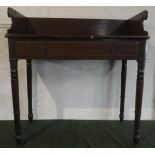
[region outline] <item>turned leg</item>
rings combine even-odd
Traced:
[[[32,105],[32,69],[31,60],[27,60],[27,87],[28,101],[28,118],[30,122],[33,120]]]
[[[135,115],[134,130],[133,141],[134,139],[134,144],[138,143],[140,137],[139,133],[140,127],[140,123],[141,111],[142,103],[143,91],[144,75],[145,60],[138,60],[138,66],[137,77],[136,92],[135,110]]]
[[[15,127],[16,137],[16,141],[17,143],[21,143],[22,138],[21,137],[21,130],[20,115],[19,99],[19,93],[18,78],[18,71],[17,66],[18,66],[17,64],[18,60],[16,59],[10,59],[10,64],[11,74],[11,78],[12,94],[13,105],[14,115]]]
[[[120,106],[120,116],[119,114],[120,121],[123,121],[124,117],[124,109],[125,95],[126,83],[126,79],[127,65],[127,60],[122,60],[122,65],[121,80],[121,91]]]

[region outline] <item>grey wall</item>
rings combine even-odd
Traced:
[[[84,61],[80,60],[72,61],[49,61],[33,60],[33,97],[34,115],[35,119],[114,119],[118,119],[119,113],[120,98],[121,66],[121,61],[102,61],[92,60]],[[155,119],[155,92],[154,88],[155,72],[154,73],[155,57],[154,45],[155,39],[155,21],[153,21],[153,16],[155,13],[155,7],[13,7],[28,16],[55,17],[66,17],[101,18],[127,19],[145,9],[147,9],[149,13],[149,17],[147,21],[145,21],[145,28],[150,34],[151,38],[148,42],[147,51],[147,56],[145,74],[144,96],[143,101],[142,119]],[[4,37],[6,30],[10,23],[10,21],[6,15],[6,7],[0,7],[0,82],[1,88],[0,93],[0,119],[13,119],[12,110],[11,94],[9,69],[8,56],[7,41]],[[134,114],[135,92],[136,81],[137,63],[134,61],[128,61],[128,63],[126,97],[125,110],[125,119],[134,119]],[[23,61],[19,61],[20,94],[21,114],[22,119],[27,119],[27,108],[25,62]]]

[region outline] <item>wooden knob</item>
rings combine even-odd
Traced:
[[[43,47],[42,50],[42,54],[45,55],[47,51],[47,47]]]
[[[112,57],[114,54],[114,50],[112,49],[110,49],[111,55]]]

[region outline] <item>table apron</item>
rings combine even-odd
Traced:
[[[139,57],[140,53],[140,46],[139,42],[132,42],[127,41],[117,42],[90,41],[16,41],[15,46],[15,54],[17,58],[26,59],[30,58],[33,59],[129,59],[136,59]]]

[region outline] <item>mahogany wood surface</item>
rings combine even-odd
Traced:
[[[17,144],[22,141],[21,126],[20,121],[18,77],[18,72],[17,63],[19,59],[25,59],[27,62],[27,78],[28,100],[28,117],[31,122],[33,118],[32,107],[32,74],[31,59],[72,59],[70,60],[78,59],[89,60],[87,59],[110,60],[122,60],[121,86],[120,121],[122,121],[124,117],[125,88],[126,84],[127,60],[136,60],[138,64],[137,79],[136,91],[135,114],[134,130],[133,137],[133,141],[135,144],[138,142],[140,135],[139,133],[140,129],[140,121],[142,102],[143,92],[144,72],[146,49],[146,42],[148,38],[149,40],[148,32],[144,30],[143,22],[147,19],[148,13],[146,10],[126,20],[110,19],[90,19],[68,18],[46,18],[26,17],[12,8],[8,8],[8,15],[12,20],[12,24],[6,35],[8,39],[9,50],[9,54],[11,73],[11,77],[12,93],[14,113],[16,137]]]
[[[16,41],[16,47],[15,51],[16,57],[23,59],[27,58],[44,59],[123,59],[121,58],[128,59],[137,59],[139,56],[139,42],[127,41],[114,41],[94,40],[85,40],[81,41],[77,40],[71,41],[73,40],[67,41],[63,40],[59,41],[55,41],[43,40],[35,41],[37,40],[28,41],[22,40],[24,41]]]

